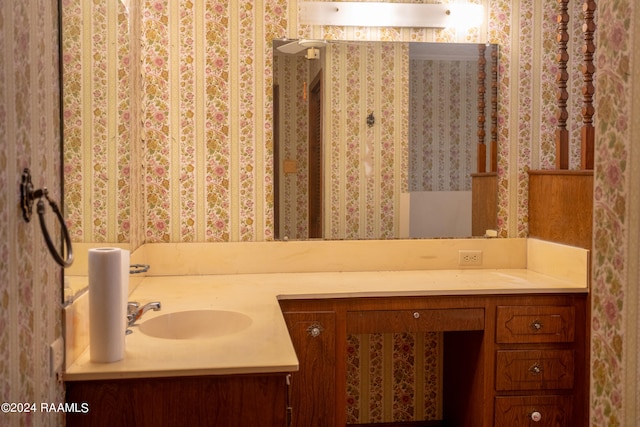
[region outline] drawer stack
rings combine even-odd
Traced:
[[[376,398],[368,384],[381,384],[380,390],[389,395],[398,391],[410,390],[405,397],[416,407],[422,399],[403,384],[415,384],[418,372],[422,375],[428,354],[409,342],[405,353],[393,350],[393,346],[361,346],[348,340],[352,334],[412,334],[441,332],[437,356],[442,372],[442,425],[470,427],[540,427],[588,427],[589,361],[589,295],[584,293],[525,293],[515,295],[449,295],[291,300],[280,301],[300,362],[300,371],[293,376],[290,388],[294,425],[345,426],[349,417],[353,425],[369,425],[370,419],[361,416],[360,408],[374,401],[394,402]],[[389,380],[363,380],[370,375],[373,364],[385,367]],[[433,425],[427,421],[405,418],[375,425]],[[358,387],[358,405],[347,406],[350,391]],[[314,334],[318,324],[325,332]],[[415,362],[418,353],[423,361]],[[350,375],[356,368],[359,375]],[[408,361],[396,365],[394,361]],[[320,414],[330,414],[323,419]]]
[[[573,393],[575,381],[575,307],[542,305],[515,306],[498,306],[496,312],[496,345],[495,364],[496,368],[495,387],[495,426],[572,426],[573,400]]]

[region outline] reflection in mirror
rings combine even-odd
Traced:
[[[478,147],[485,134],[489,136],[492,123],[484,118],[485,112],[495,111],[488,102],[496,103],[496,96],[490,96],[492,79],[485,77],[484,61],[489,65],[491,53],[497,51],[478,44],[320,41],[306,40],[274,40],[274,169],[276,238],[285,239],[323,238],[328,239],[379,239],[429,237],[469,237],[472,233],[471,175],[479,171]],[[488,166],[479,169],[491,170]]]

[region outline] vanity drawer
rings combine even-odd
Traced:
[[[495,402],[495,419],[494,426],[498,427],[509,426],[564,427],[573,427],[572,420],[572,396],[557,396],[522,396],[496,397]]]
[[[536,390],[559,389],[572,389],[574,384],[574,350],[498,350],[496,357],[496,390],[500,391],[511,390]]]
[[[497,306],[496,343],[544,343],[573,342],[575,333],[575,308],[571,306]]]
[[[355,334],[432,331],[468,331],[484,329],[484,308],[473,308],[455,309],[428,309],[406,310],[382,310],[347,312],[347,332]]]

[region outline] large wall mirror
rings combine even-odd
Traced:
[[[486,119],[496,107],[497,99],[491,87],[497,76],[489,77],[489,65],[498,48],[494,45],[356,41],[274,40],[274,136],[275,236],[279,239],[378,239],[401,238],[468,237],[472,235],[472,174],[491,169],[480,165],[478,159],[479,135],[491,135],[491,121]]]

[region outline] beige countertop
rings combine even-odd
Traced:
[[[588,291],[587,281],[555,277],[525,268],[487,269],[325,272],[155,276],[143,278],[128,299],[143,304],[153,301],[162,302],[162,311],[147,312],[138,324],[164,314],[188,310],[212,309],[242,312],[252,319],[250,326],[240,332],[215,338],[182,340],[155,338],[145,335],[134,326],[133,333],[126,337],[126,355],[122,361],[105,364],[90,362],[89,348],[82,350],[76,360],[67,365],[65,380],[77,380],[256,373],[289,372],[298,370],[298,362],[278,303],[278,299],[319,298],[339,298],[381,296],[413,296],[539,293],[583,293]]]

